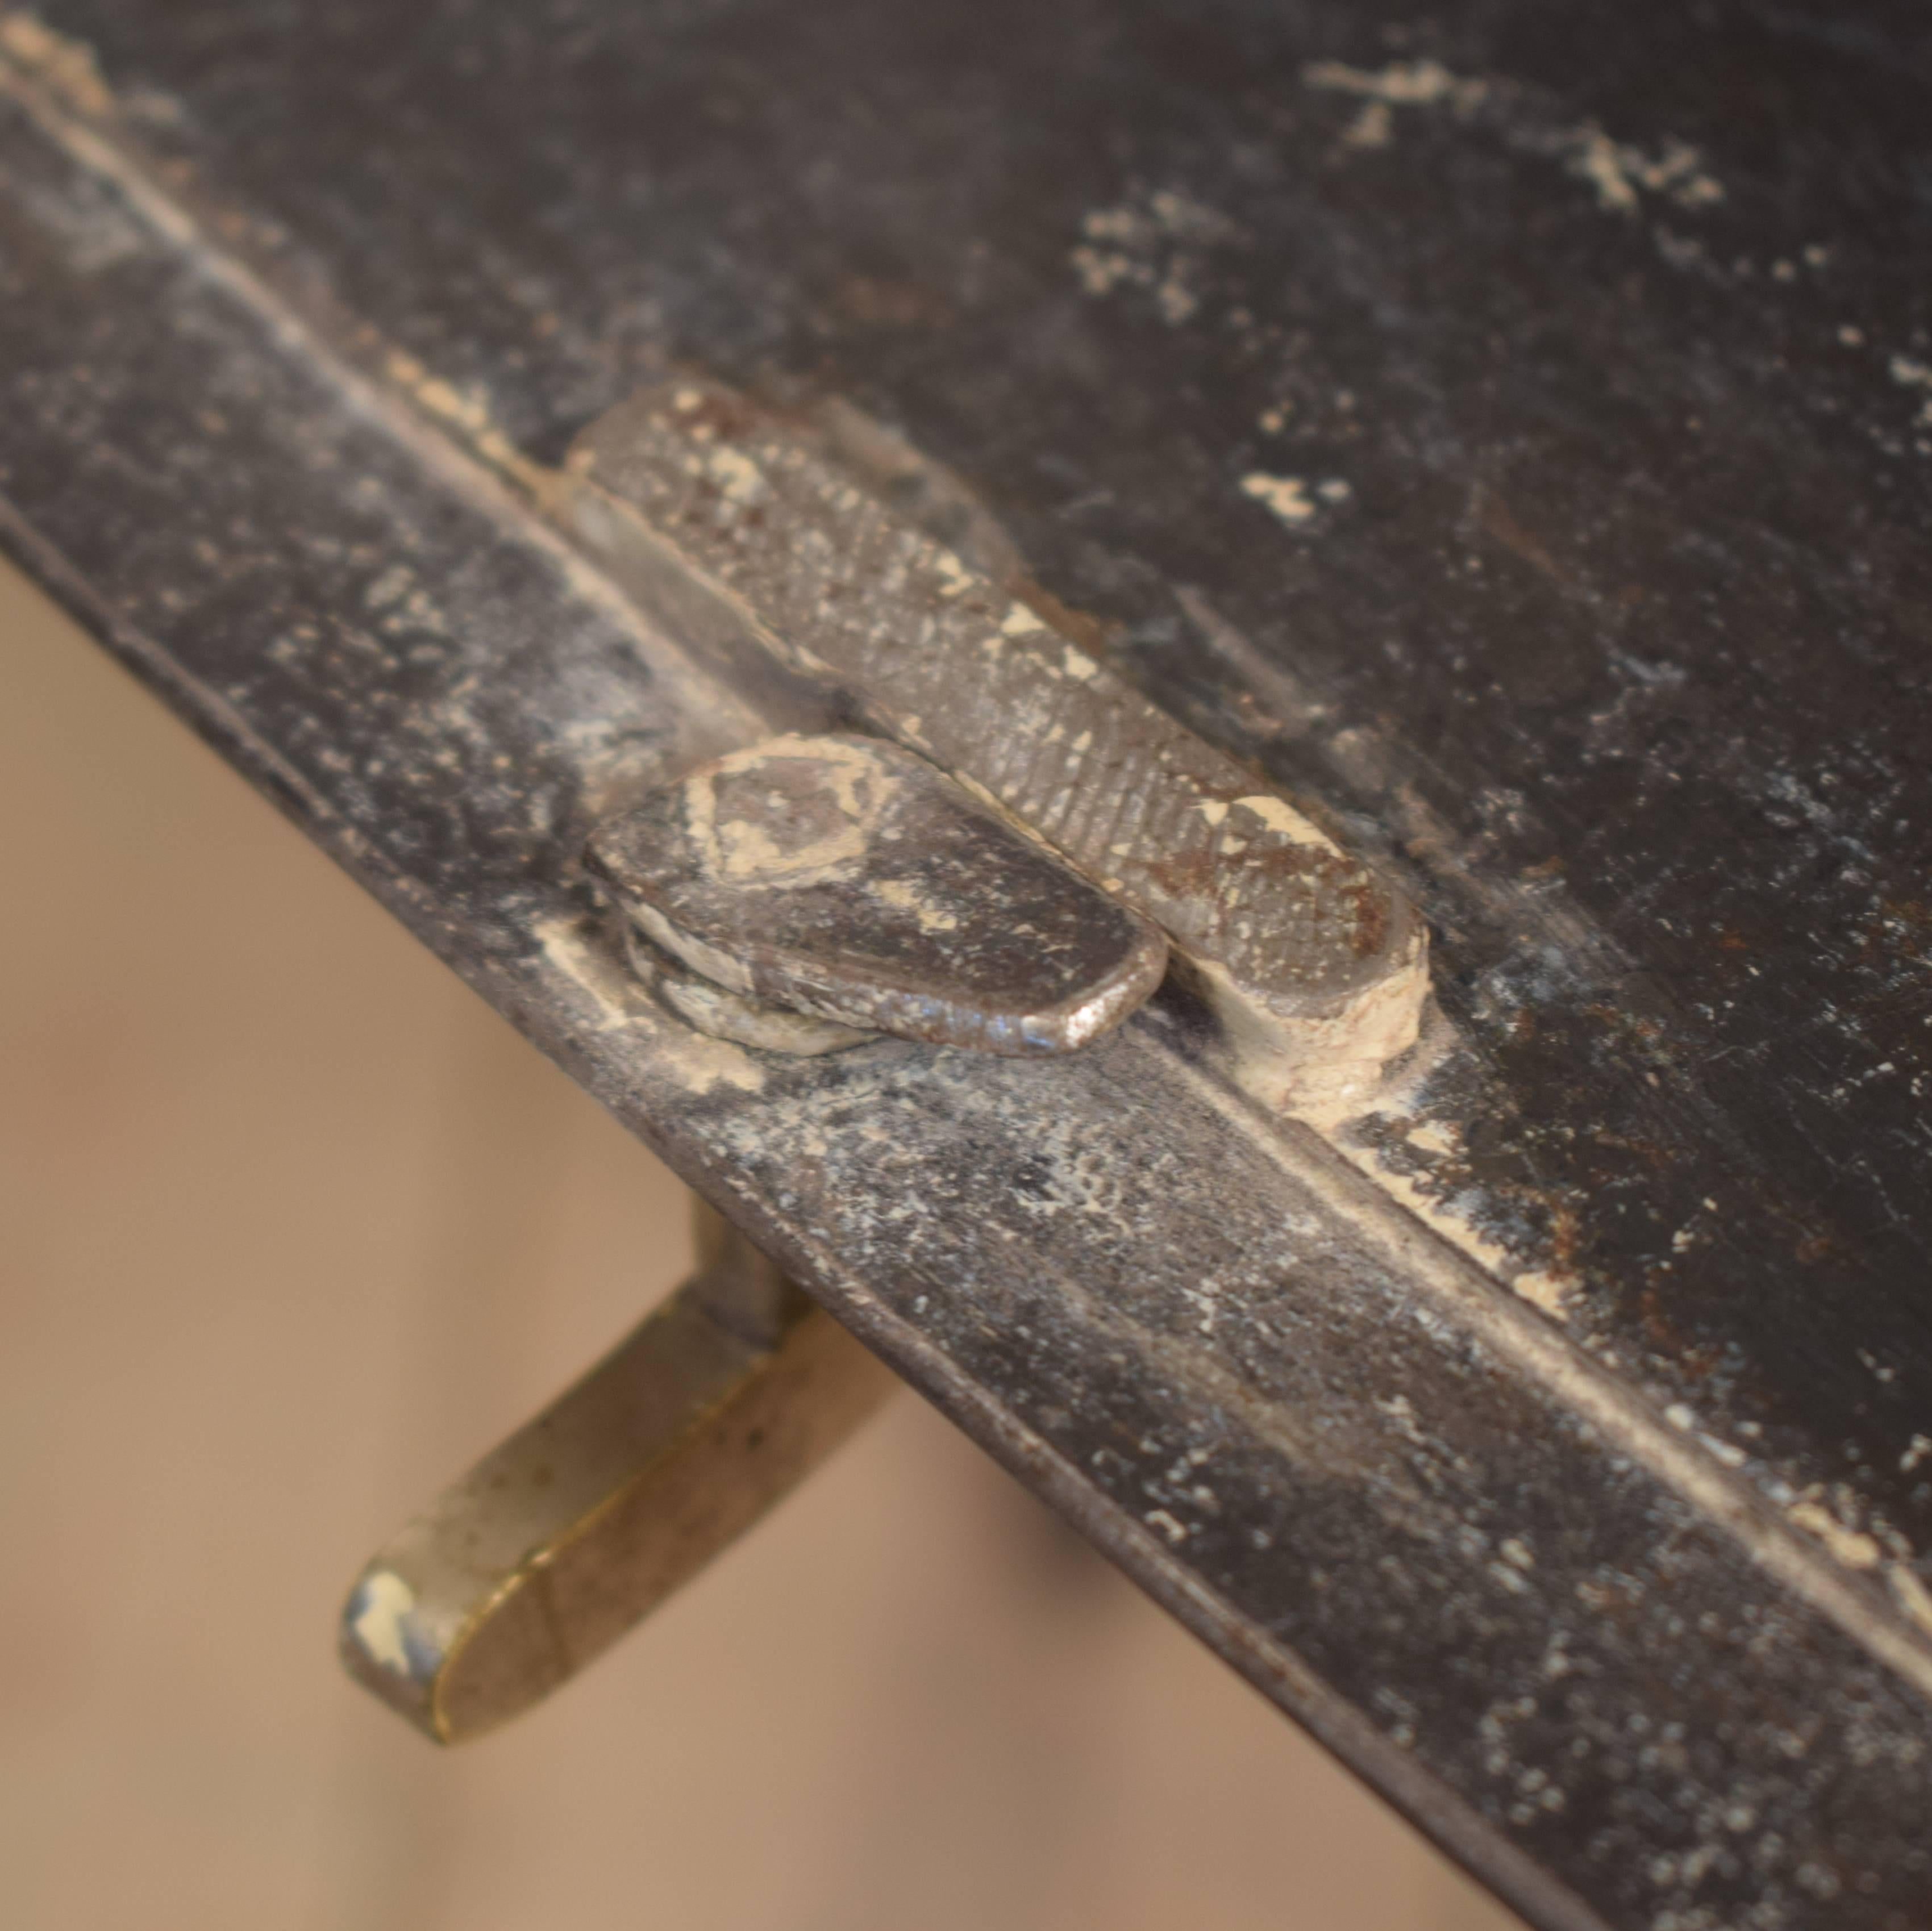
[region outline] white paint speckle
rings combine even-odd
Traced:
[[[1257,471],[1243,477],[1240,486],[1244,493],[1263,504],[1284,523],[1294,526],[1307,523],[1316,513],[1316,505],[1310,499],[1306,483],[1302,478],[1275,475]]]
[[[757,464],[740,451],[719,444],[706,451],[706,466],[727,498],[740,505],[753,504],[767,493],[767,484]]]
[[[1264,825],[1295,844],[1324,851],[1334,850],[1330,841],[1304,816],[1282,799],[1270,793],[1255,793],[1236,799],[1234,807],[1259,820]]]
[[[364,1577],[358,1592],[363,1603],[350,1625],[357,1642],[365,1655],[382,1668],[406,1676],[410,1673],[410,1661],[403,1633],[403,1623],[414,1608],[417,1597],[410,1584],[387,1570],[377,1570]]]
[[[1599,127],[1590,125],[1581,131],[1570,164],[1571,171],[1590,183],[1596,192],[1600,206],[1610,211],[1633,214],[1640,205],[1638,193],[1624,171],[1619,147]]]
[[[938,549],[932,556],[932,565],[940,578],[940,594],[949,598],[959,595],[972,586],[975,579],[956,553],[949,549]]]
[[[1872,1537],[1845,1526],[1820,1503],[1805,1500],[1792,1505],[1788,1511],[1791,1521],[1819,1538],[1837,1558],[1851,1567],[1868,1570],[1879,1565],[1882,1552]]]
[[[1924,397],[1915,420],[1918,427],[1932,428],[1932,365],[1901,355],[1893,355],[1888,365],[1893,380],[1901,386],[1922,391]]]
[[[922,932],[931,934],[956,929],[960,922],[957,916],[932,904],[908,884],[901,880],[873,881],[870,888],[874,895],[884,902],[911,913]]]
[[[1390,64],[1377,70],[1367,70],[1330,60],[1313,63],[1303,69],[1304,82],[1314,88],[1352,94],[1390,105],[1421,105],[1448,101],[1466,111],[1480,103],[1489,91],[1487,83],[1479,79],[1460,79],[1433,58]]]
[[[1566,1321],[1569,1318],[1568,1298],[1571,1285],[1565,1278],[1549,1270],[1535,1270],[1516,1273],[1510,1283],[1514,1292],[1557,1321]]]

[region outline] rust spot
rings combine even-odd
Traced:
[[[1577,1257],[1582,1226],[1576,1210],[1567,1201],[1550,1200],[1549,1271],[1560,1279],[1574,1279],[1578,1276]]]
[[[1387,896],[1365,877],[1360,877],[1346,894],[1354,906],[1355,918],[1349,941],[1353,951],[1358,958],[1366,958],[1381,952],[1388,934],[1389,913]]]
[[[1637,1300],[1639,1317],[1646,1337],[1658,1354],[1673,1361],[1687,1352],[1688,1345],[1682,1330],[1666,1313],[1659,1294],[1657,1276],[1652,1273]]]
[[[1016,577],[1001,585],[1016,601],[1029,608],[1050,628],[1063,634],[1088,653],[1106,662],[1109,646],[1122,628],[1118,622],[1108,621],[1066,604],[1030,578]],[[1228,802],[1239,793],[1230,793]]]
[[[1369,958],[1379,952],[1387,941],[1390,916],[1390,901],[1379,883],[1345,855],[1283,840],[1250,845],[1237,858],[1220,851],[1204,839],[1148,865],[1147,875],[1156,889],[1172,901],[1192,901],[1211,907],[1216,927],[1222,928],[1238,908],[1230,904],[1232,888],[1238,880],[1252,879],[1298,887],[1310,926],[1339,928],[1354,956]]]
[[[1592,1137],[1596,1145],[1630,1153],[1659,1172],[1672,1168],[1677,1158],[1670,1149],[1642,1136],[1624,1134],[1605,1129],[1598,1130]]]
[[[1677,1366],[1687,1378],[1696,1383],[1707,1381],[1723,1365],[1724,1349],[1708,1342],[1690,1346],[1682,1352]]]

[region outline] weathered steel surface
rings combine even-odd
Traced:
[[[1117,1025],[1160,985],[1167,955],[1160,931],[1033,842],[914,753],[878,739],[846,734],[780,736],[706,763],[596,830],[586,850],[588,863],[626,914],[667,951],[729,990],[836,1022],[915,1039],[1011,1054],[1058,1053],[1084,1047]]]
[[[1630,7],[1594,16],[1500,1],[1417,22],[1356,4],[901,8],[878,1],[418,10],[70,1],[50,18],[98,50],[96,68],[16,25],[0,37],[42,118],[0,107],[0,480],[11,544],[449,958],[889,1357],[1231,1657],[1544,1924],[1912,1928],[1926,1921],[1932,1398],[1926,1192],[1928,460],[1924,28],[1904,8]],[[966,478],[1118,667],[1397,867],[1432,920],[1442,1020],[1406,1092],[1333,1132],[1379,1186],[1306,1131],[1268,1125],[1203,1069],[1201,1015],[1168,1000],[1072,1059],[1027,1063],[888,1043],[789,1065],[698,1038],[662,1012],[590,926],[573,854],[596,819],[757,730],[475,463],[532,492],[582,426],[678,358],[844,393]]]

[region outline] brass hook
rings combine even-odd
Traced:
[[[439,1743],[461,1742],[519,1714],[572,1678],[792,1489],[880,1405],[897,1380],[740,1234],[697,1203],[698,1270],[582,1379],[448,1489],[374,1557],[352,1589],[341,1616],[340,1651],[352,1675]]]

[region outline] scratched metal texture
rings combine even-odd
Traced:
[[[0,471],[10,545],[461,971],[1161,1597],[1540,1924],[1916,1928],[1926,1921],[1932,1378],[1926,1280],[1929,500],[1932,466],[1932,49],[1922,13],[1899,7],[1250,5],[530,4],[74,4],[41,17],[94,52],[93,70],[14,25],[0,45],[28,78],[0,103]],[[796,1066],[696,1043],[632,990],[584,916],[574,850],[608,793],[734,741],[729,709],[470,460],[543,462],[670,358],[845,395],[956,471],[996,510],[1037,581],[1098,623],[1112,658],[1160,701],[1311,799],[1402,874],[1432,918],[1439,998],[1460,1042],[1409,1109],[1360,1123],[1355,1138],[1492,1261],[1482,1273],[1307,1133],[1262,1123],[1198,1064],[1196,1016],[1160,1004],[1092,1053],[1048,1066],[885,1044]]]

